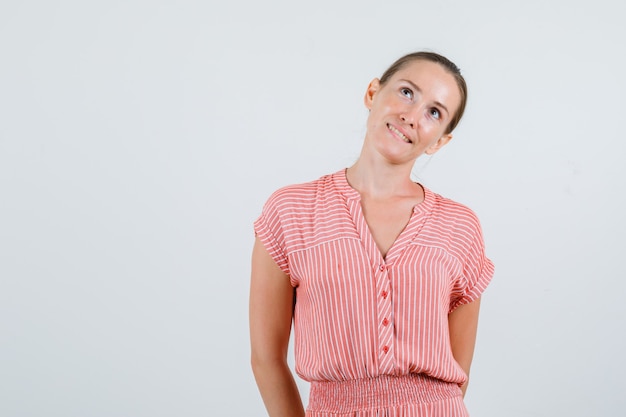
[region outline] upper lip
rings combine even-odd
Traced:
[[[387,124],[388,127],[392,127],[396,130],[400,132],[403,136],[409,140],[409,143],[413,143],[413,141],[410,135],[409,135],[401,128],[396,125],[391,123],[387,123]]]

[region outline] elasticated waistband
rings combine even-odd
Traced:
[[[387,375],[371,378],[342,381],[311,381],[308,409],[312,411],[321,411],[348,412],[366,409],[386,408],[408,404],[421,404],[433,402],[462,395],[460,388],[457,384],[443,381],[421,374],[411,374],[403,376],[393,376]]]

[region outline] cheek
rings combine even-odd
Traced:
[[[444,128],[440,126],[431,126],[421,130],[421,135],[424,140],[424,147],[428,148],[436,144],[437,144],[438,140],[445,135]]]
[[[436,125],[438,124],[432,120],[431,120],[426,117],[424,117],[420,123],[420,129],[423,135],[429,135],[427,136],[436,135],[441,126]]]
[[[369,114],[367,123],[368,127],[373,128],[377,128],[385,124],[384,123],[384,122],[380,116],[381,113],[376,109],[372,109]]]

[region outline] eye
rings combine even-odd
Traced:
[[[432,107],[429,112],[432,117],[438,120],[441,118],[441,114],[439,110],[439,109]]]
[[[413,98],[413,92],[411,89],[404,87],[405,88],[401,88],[400,93],[401,91],[401,94],[408,98]]]

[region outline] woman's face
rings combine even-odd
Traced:
[[[377,78],[371,82],[365,95],[365,103],[370,112],[367,123],[366,146],[376,151],[391,163],[398,164],[410,163],[412,165],[422,153],[433,154],[451,139],[453,135],[445,133],[448,124],[461,103],[461,95],[454,77],[439,64],[423,60],[417,60],[408,64],[398,71],[382,86]]]

